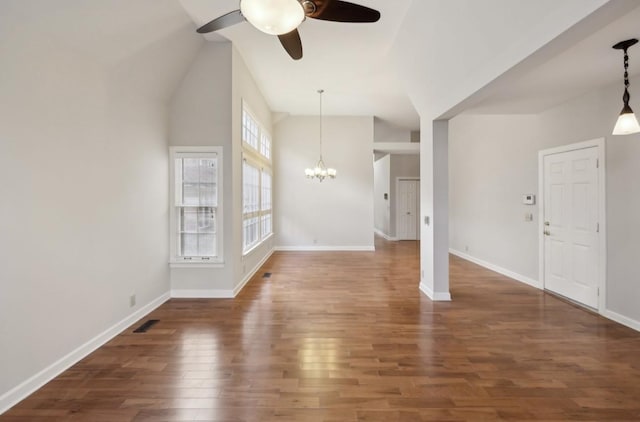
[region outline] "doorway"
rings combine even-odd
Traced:
[[[604,287],[606,259],[605,227],[604,142],[604,138],[542,151],[539,153],[540,201],[540,273],[544,289],[594,309],[604,309]]]
[[[397,198],[396,203],[396,236],[398,240],[419,240],[420,237],[419,228],[420,186],[420,180],[415,178],[397,178],[396,193]]]

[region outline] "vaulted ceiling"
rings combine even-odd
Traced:
[[[276,37],[264,34],[245,22],[204,37],[194,32],[197,27],[224,13],[238,8],[239,0],[3,0],[0,4],[0,44],[6,31],[21,33],[32,42],[62,44],[79,54],[89,57],[109,67],[115,76],[121,75],[129,79],[129,83],[159,98],[168,100],[203,42],[232,42],[244,59],[274,112],[301,115],[315,115],[318,109],[316,89],[325,88],[324,112],[333,115],[374,115],[386,122],[411,130],[419,129],[418,105],[410,92],[423,88],[421,82],[430,83],[432,69],[420,59],[429,56],[434,46],[450,48],[454,54],[481,54],[477,51],[465,51],[460,39],[438,39],[433,29],[447,27],[454,34],[457,14],[471,20],[485,4],[495,8],[499,0],[458,1],[449,10],[453,15],[439,15],[439,3],[425,0],[354,0],[359,3],[379,10],[383,18],[376,24],[345,24],[309,19],[302,24],[300,32],[304,47],[304,59],[292,61],[281,47]],[[634,0],[561,0],[568,7],[590,3],[595,10],[604,5],[595,18],[587,19],[573,37],[558,37],[559,41],[549,42],[529,65],[496,80],[474,100],[457,108],[455,113],[470,109],[485,113],[535,113],[603,85],[621,80],[621,54],[609,48],[618,40],[640,36],[640,3]],[[520,9],[551,7],[559,0],[510,0],[506,5],[514,17]],[[415,71],[421,74],[410,85],[405,77],[414,65],[411,60],[397,61],[399,49],[406,56],[415,55]],[[640,46],[637,52],[631,51],[631,75],[640,74]],[[493,45],[483,46],[489,52],[501,47],[499,36]],[[516,29],[521,22],[527,23],[525,16],[508,25]],[[478,31],[491,30],[478,21]],[[443,91],[456,87],[437,86],[437,80],[433,85]],[[521,32],[525,41],[528,27],[523,26]]]

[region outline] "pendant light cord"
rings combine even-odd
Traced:
[[[628,105],[630,99],[630,95],[628,91],[629,85],[630,85],[628,77],[628,73],[629,57],[627,52],[627,48],[624,48],[624,80],[625,90],[623,96],[623,101],[625,106],[629,106]]]
[[[320,128],[319,126],[319,131],[320,139],[319,137],[320,143],[319,141],[320,149],[320,159],[322,162],[322,95],[324,91],[324,90],[321,89],[316,92],[318,92],[320,97],[319,104],[319,122]]]

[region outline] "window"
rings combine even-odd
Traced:
[[[272,222],[272,178],[271,155],[271,139],[268,133],[257,121],[243,102],[242,122],[243,150],[242,184],[243,204],[243,253],[247,253],[266,239],[273,233]]]
[[[257,121],[254,119],[247,109],[243,108],[242,117],[243,124],[242,133],[242,138],[244,142],[255,150],[258,150],[259,128]]]
[[[222,218],[221,190],[222,182],[222,148],[218,147],[201,148],[195,147],[171,147],[172,204],[171,209],[171,262],[176,264],[195,263],[222,263]]]

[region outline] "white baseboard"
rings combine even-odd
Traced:
[[[234,296],[233,290],[213,289],[172,289],[170,293],[171,298],[184,299],[224,299],[233,298]]]
[[[235,287],[233,291],[233,297],[237,296],[244,287],[249,281],[257,272],[272,255],[275,249],[271,249],[260,261],[254,268],[250,270],[238,286]]]
[[[390,236],[382,231],[376,228],[374,228],[374,232],[381,237],[388,241],[398,241],[398,238]]]
[[[270,257],[273,253],[275,249],[272,249],[249,271],[238,285],[233,290],[219,289],[175,289],[171,290],[171,298],[192,299],[226,299],[235,298],[245,286]]]
[[[119,334],[128,327],[154,310],[165,302],[170,298],[169,293],[165,293],[120,321],[85,343],[63,357],[46,368],[34,375],[11,390],[0,396],[0,415],[27,397],[47,383],[103,345]]]
[[[453,249],[449,249],[449,252],[454,255],[498,273],[506,276],[515,280],[536,288],[541,289],[543,288],[539,281],[525,276],[512,271],[482,260],[474,257],[462,252]]]
[[[290,251],[294,252],[301,251],[341,251],[375,251],[375,247],[373,245],[369,246],[279,246],[274,248],[275,251]]]
[[[451,297],[450,292],[435,292],[428,286],[423,282],[421,282],[419,288],[419,289],[433,301],[451,301]]]
[[[631,318],[627,317],[610,310],[606,310],[600,314],[616,322],[640,332],[640,321],[635,320]]]

